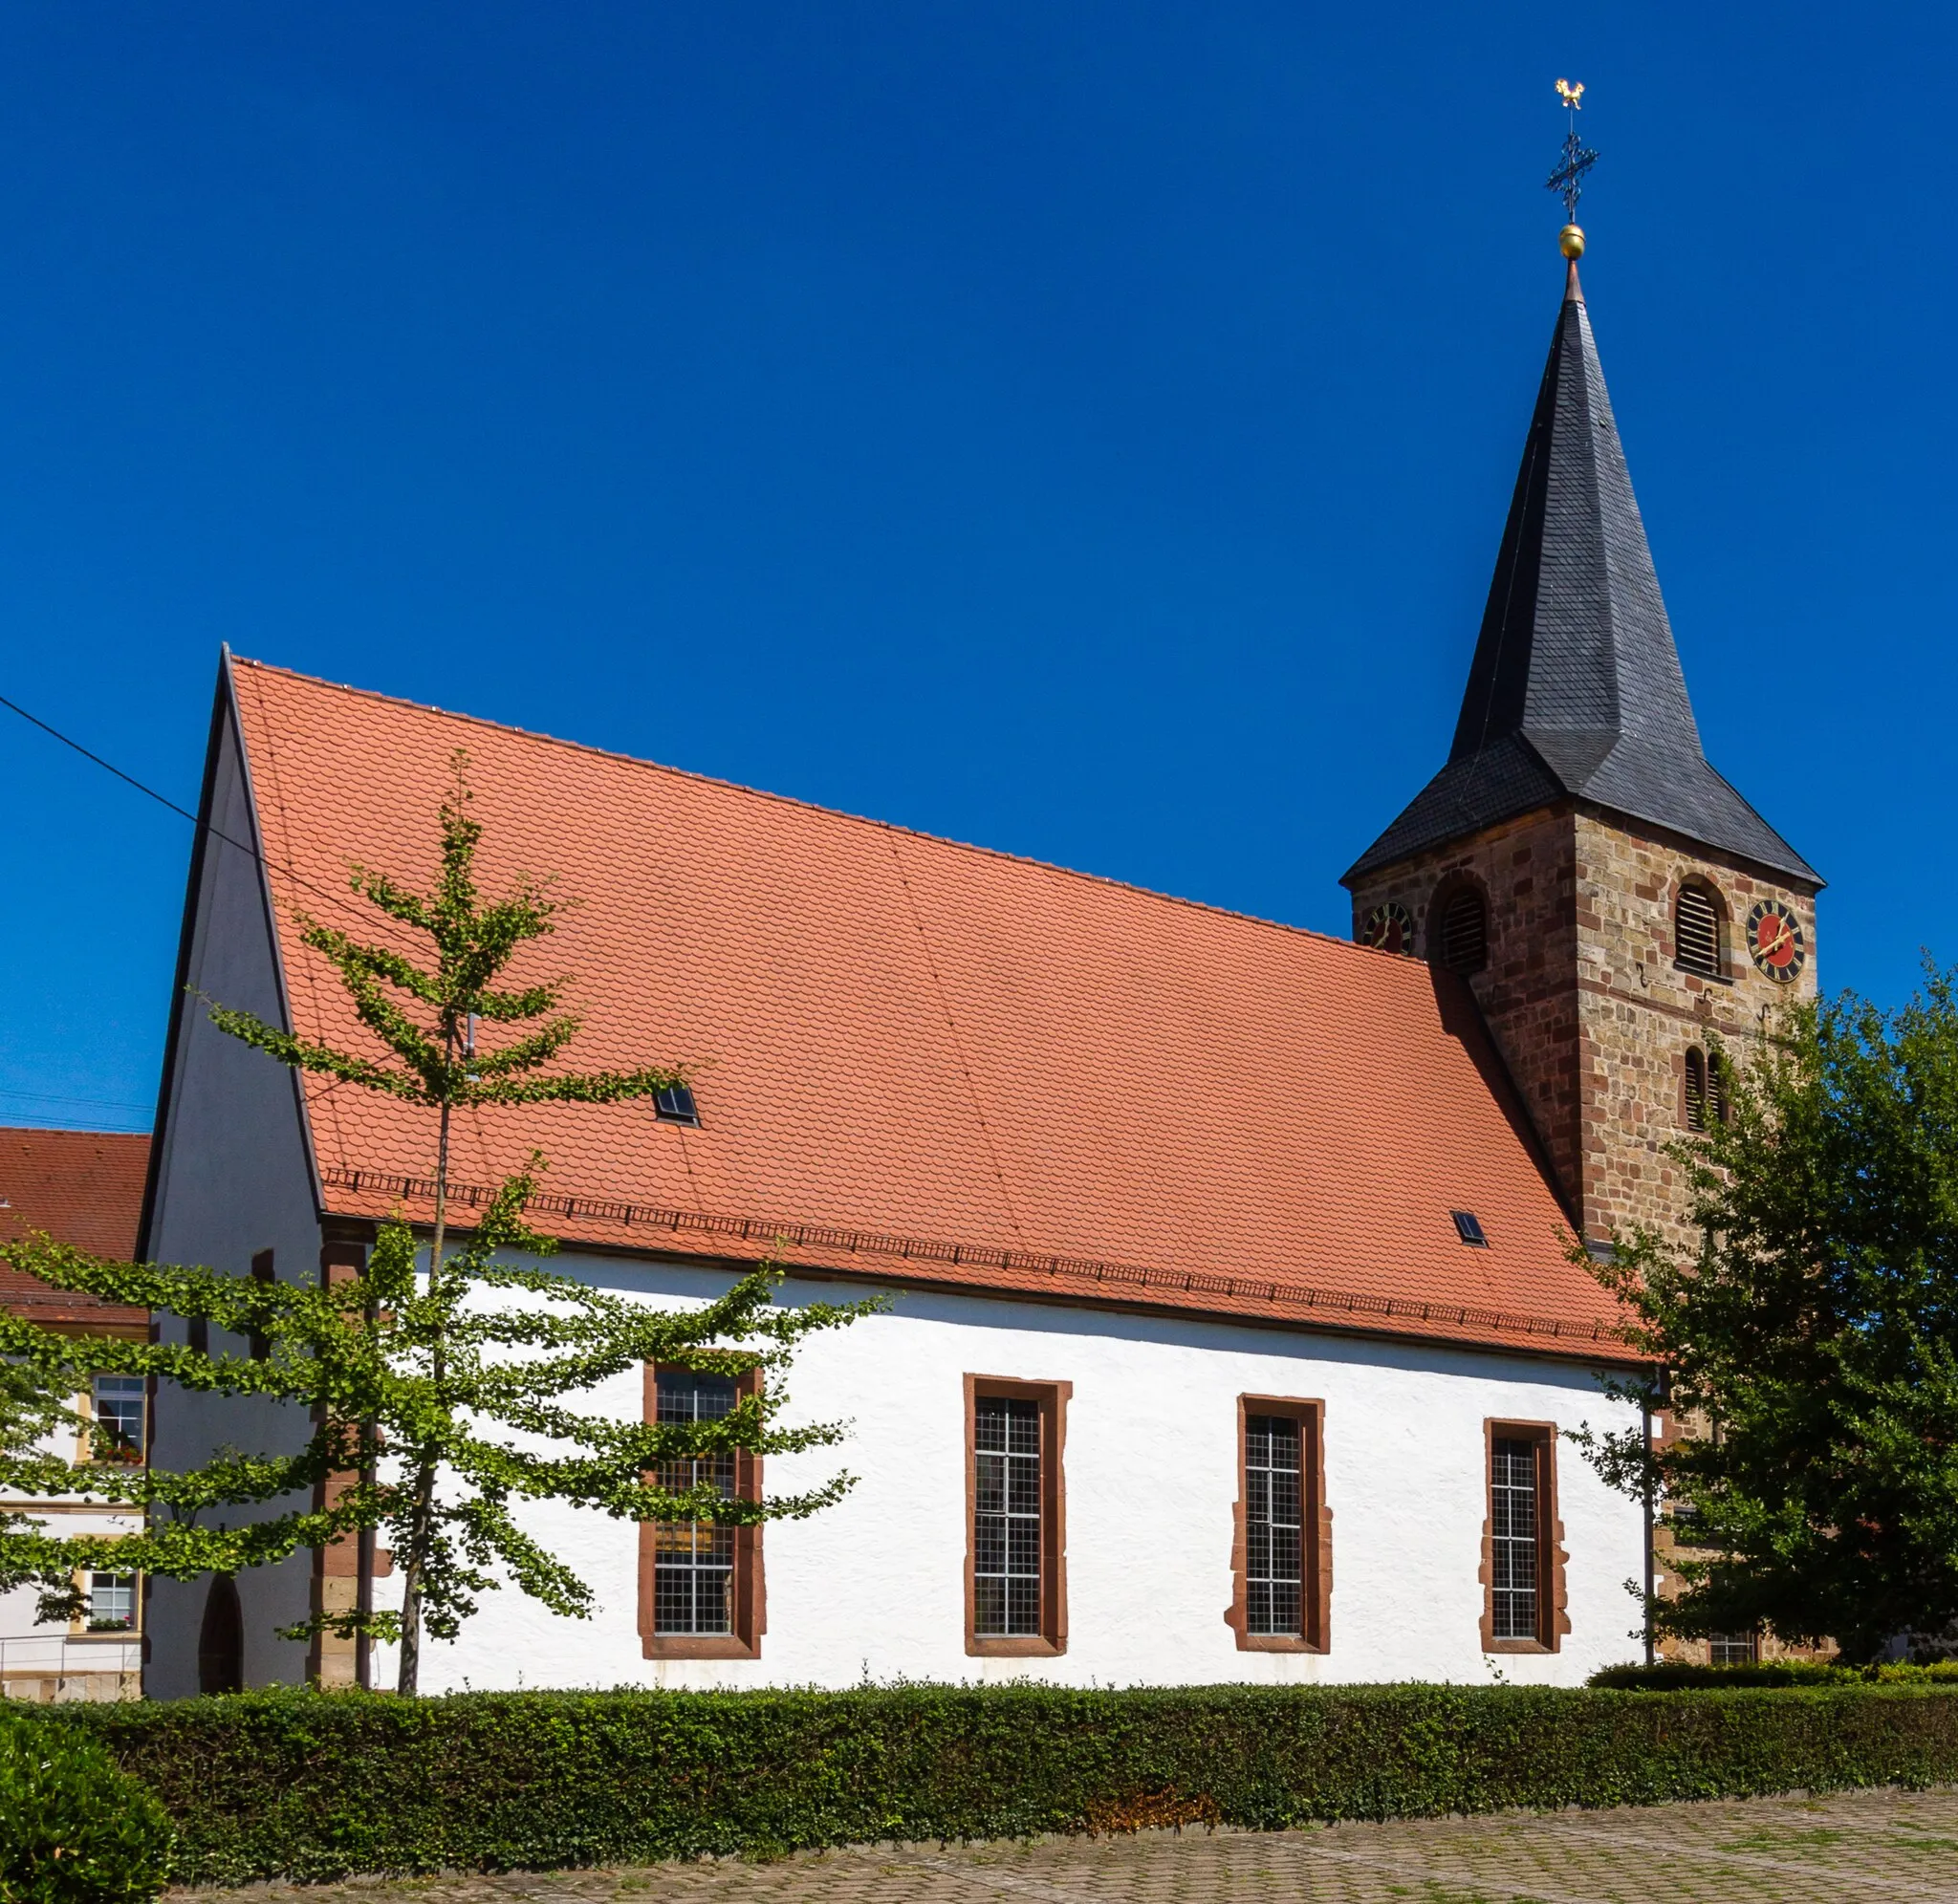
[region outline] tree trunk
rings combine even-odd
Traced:
[[[437,1459],[424,1454],[417,1477],[408,1553],[403,1568],[403,1596],[397,1692],[413,1697],[418,1691],[424,1579],[432,1528]],[[434,1295],[446,1245],[446,1195],[449,1144],[450,1106],[446,1090],[440,1108],[434,1225],[429,1266],[430,1295]],[[446,1371],[439,1337],[432,1357],[431,1372],[434,1381],[440,1384]],[[446,1028],[445,1054],[450,1066],[453,1062],[454,1029],[452,1015]]]

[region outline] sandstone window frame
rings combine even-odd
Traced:
[[[766,1627],[766,1587],[761,1523],[734,1526],[728,1634],[661,1632],[657,1620],[658,1523],[642,1522],[639,1525],[638,1626],[644,1658],[751,1659],[760,1657]],[[734,1498],[755,1501],[762,1499],[762,1457],[744,1452],[734,1456]],[[649,1426],[658,1422],[658,1374],[687,1373],[681,1364],[643,1364],[642,1418]],[[762,1371],[753,1368],[734,1378],[736,1403],[760,1394]]]
[[[1332,1511],[1325,1498],[1324,1436],[1325,1405],[1322,1399],[1243,1394],[1237,1397],[1236,1482],[1231,1553],[1232,1601],[1225,1615],[1239,1652],[1329,1654],[1332,1580]],[[1248,1442],[1250,1418],[1261,1416],[1291,1419],[1299,1423],[1301,1443],[1302,1527],[1301,1632],[1296,1634],[1253,1634],[1250,1631],[1249,1507]]]
[[[1489,1417],[1484,1421],[1483,1519],[1479,1578],[1483,1589],[1480,1629],[1481,1650],[1486,1654],[1549,1655],[1559,1653],[1562,1637],[1571,1632],[1566,1575],[1568,1559],[1563,1524],[1558,1515],[1556,1453],[1559,1432],[1555,1422]],[[1498,1637],[1495,1633],[1494,1487],[1496,1444],[1499,1440],[1527,1441],[1535,1449],[1535,1634],[1530,1637]]]
[[[143,1615],[146,1600],[146,1576],[140,1571],[104,1568],[74,1570],[71,1577],[76,1590],[87,1599],[89,1610],[85,1617],[78,1611],[70,1616],[69,1638],[94,1641],[141,1640],[144,1632]],[[124,1583],[123,1587],[108,1589],[112,1593],[126,1593],[129,1615],[125,1624],[98,1624],[106,1618],[98,1595],[110,1582]]]
[[[1074,1384],[1065,1380],[1032,1381],[1019,1378],[966,1374],[963,1382],[966,1490],[966,1552],[964,1569],[964,1640],[968,1657],[1055,1657],[1066,1654],[1068,1641],[1065,1453],[1066,1415]],[[1039,1552],[1040,1605],[1037,1633],[1028,1634],[980,1634],[977,1619],[977,1518],[979,1507],[977,1413],[980,1400],[1033,1401],[1039,1411],[1040,1507]]]
[[[1681,1126],[1689,1133],[1704,1134],[1729,1121],[1730,1108],[1724,1060],[1715,1049],[1696,1044],[1687,1046],[1682,1063]]]
[[[79,1464],[139,1466],[146,1463],[153,1413],[152,1380],[145,1377],[98,1372],[78,1398],[84,1422],[79,1431],[76,1460]],[[95,1429],[117,1416],[126,1417],[128,1411],[120,1405],[133,1400],[136,1404],[134,1431],[112,1437],[113,1450],[105,1455],[98,1450]]]

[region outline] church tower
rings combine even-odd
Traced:
[[[1709,1033],[1743,1062],[1787,1003],[1815,996],[1815,872],[1706,759],[1620,443],[1577,273],[1582,233],[1566,227],[1567,279],[1449,755],[1437,774],[1344,876],[1360,941],[1451,969],[1466,979],[1510,1068],[1576,1223],[1590,1241],[1635,1222],[1678,1233],[1686,1194],[1666,1145],[1723,1112],[1719,1069],[1709,1063]]]

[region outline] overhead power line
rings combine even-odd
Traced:
[[[152,1108],[148,1103],[129,1100],[109,1100],[44,1093],[0,1088],[0,1098],[46,1103],[146,1111]]]
[[[272,861],[254,847],[238,840],[94,751],[4,695],[0,695],[0,705],[10,709],[40,730],[142,794],[249,856],[261,866],[282,873],[305,888],[337,904],[347,905],[346,895],[316,884],[289,864]]]

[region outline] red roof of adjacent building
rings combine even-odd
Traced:
[[[584,1026],[565,1060],[574,1069],[685,1063],[696,1079],[701,1127],[661,1123],[648,1103],[470,1111],[457,1120],[451,1176],[483,1194],[539,1147],[550,1162],[535,1220],[567,1241],[730,1260],[777,1250],[790,1262],[901,1280],[1618,1357],[1611,1302],[1563,1253],[1564,1218],[1467,988],[1425,965],[1343,941],[242,660],[232,672],[297,1033],[374,1050],[327,963],[299,942],[301,912],[375,939],[386,923],[347,890],[354,862],[425,886],[437,863],[436,815],[456,748],[468,749],[484,891],[544,876],[565,904],[555,936],[525,950],[518,980],[570,973]],[[327,1208],[344,1215],[426,1214],[434,1114],[311,1076],[306,1097]],[[1473,1211],[1490,1246],[1465,1246],[1450,1217]]]
[[[146,1135],[0,1128],[0,1241],[17,1240],[37,1232],[98,1256],[126,1262],[134,1256],[150,1144]],[[109,1304],[90,1295],[57,1289],[0,1263],[0,1307],[51,1325],[75,1324],[120,1329],[141,1328],[147,1319],[145,1310]]]

